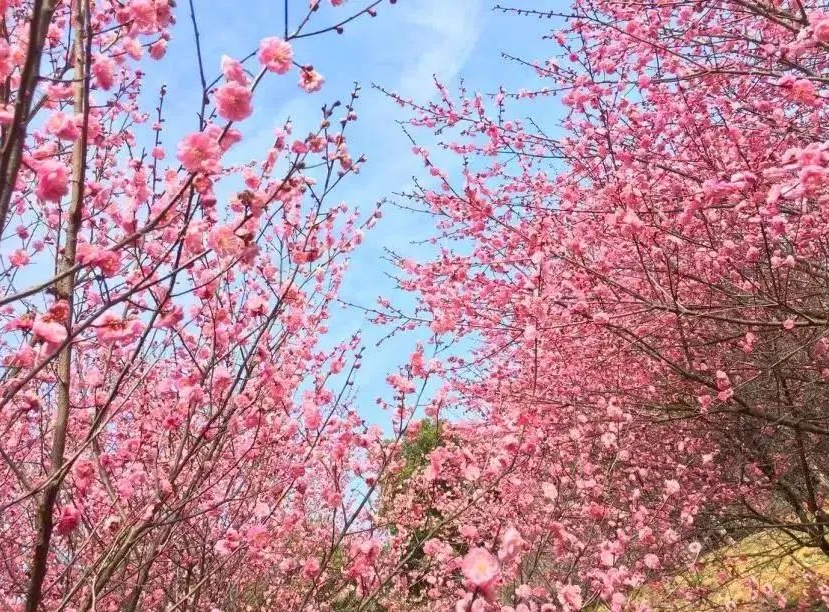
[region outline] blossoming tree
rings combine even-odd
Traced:
[[[349,389],[360,358],[358,338],[324,351],[319,343],[349,255],[380,213],[362,214],[330,199],[340,181],[359,171],[363,159],[350,153],[345,138],[358,96],[324,105],[318,123],[298,130],[289,123],[277,126],[270,146],[247,164],[228,164],[222,158],[244,138],[240,126],[252,113],[258,85],[266,78],[291,78],[308,93],[320,90],[324,79],[292,45],[299,39],[342,31],[353,19],[376,15],[379,0],[337,8],[331,23],[317,23],[318,1],[285,16],[285,30],[254,44],[248,58],[203,58],[197,46],[191,57],[205,87],[193,131],[176,143],[165,137],[165,89],[145,108],[142,76],[166,50],[172,25],[182,9],[172,0],[5,0],[0,3],[0,303],[2,324],[0,400],[0,607],[4,610],[236,610],[277,605],[299,609],[335,597],[347,582],[342,571],[332,569],[334,553],[358,536],[383,461],[373,448],[382,438],[352,410]],[[192,2],[188,18],[197,24]]]
[[[444,363],[454,404],[470,411],[468,424],[450,423],[426,470],[416,476],[400,518],[415,529],[444,520],[470,493],[497,490],[428,549],[427,557],[449,559],[460,571],[430,575],[436,610],[457,601],[459,611],[501,606],[574,610],[597,604],[615,610],[647,605],[642,588],[662,570],[683,568],[726,538],[774,528],[788,534],[783,554],[803,548],[829,553],[826,513],[827,479],[826,345],[827,91],[829,20],[824,3],[798,0],[666,1],[577,0],[570,9],[500,8],[511,17],[549,18],[558,55],[544,62],[508,56],[504,59],[540,81],[536,88],[483,96],[440,88],[438,100],[427,104],[392,96],[412,110],[411,132],[428,129],[441,136],[441,156],[415,145],[431,176],[410,197],[409,208],[420,208],[437,220],[441,253],[431,262],[400,261],[402,287],[421,296],[416,313],[381,308],[383,322],[428,325],[438,343],[465,338],[478,346],[473,356]],[[510,527],[526,541],[519,566],[499,560]],[[752,585],[754,599],[774,609],[787,606],[785,595],[770,585]],[[562,101],[566,115],[557,127],[544,112],[523,120],[527,105],[549,108],[551,98]],[[801,603],[820,599],[820,579],[807,575]],[[460,176],[437,167],[446,152],[462,157]],[[696,586],[677,593],[700,607],[708,592]]]

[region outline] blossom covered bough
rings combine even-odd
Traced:
[[[334,345],[323,342],[350,255],[382,215],[331,202],[341,181],[357,174],[366,159],[347,148],[359,88],[345,101],[324,104],[318,124],[277,126],[270,146],[246,163],[234,163],[264,79],[290,79],[309,95],[324,89],[325,77],[306,61],[302,39],[346,31],[353,20],[375,16],[380,0],[285,3],[285,29],[254,43],[245,58],[202,58],[195,5],[165,0],[0,0],[0,484],[0,611],[61,611],[536,612],[651,610],[653,597],[669,591],[672,610],[717,608],[716,589],[746,579],[750,609],[805,609],[829,597],[823,578],[806,570],[796,593],[731,573],[702,571],[709,554],[747,535],[773,530],[787,536],[780,557],[805,548],[829,557],[829,455],[827,301],[829,7],[817,0],[579,0],[551,11],[504,7],[505,19],[542,18],[552,27],[542,61],[504,57],[539,83],[535,89],[454,96],[441,84],[434,102],[393,98],[413,114],[407,134],[439,133],[441,154],[415,146],[429,173],[405,203],[435,220],[438,256],[430,261],[398,257],[400,287],[420,298],[414,313],[382,298],[374,317],[383,325],[430,332],[399,370],[388,374],[387,430],[365,423],[352,392],[363,354],[359,336]],[[203,87],[191,131],[173,142],[167,134],[166,89],[145,109],[144,75],[166,52],[175,18],[190,20],[196,38],[193,61]],[[550,121],[551,97],[564,103],[561,124]]]
[[[334,3],[333,22],[313,30],[319,3],[292,8],[283,31],[261,41],[247,58],[203,58],[197,46],[191,58],[205,88],[192,130],[177,143],[167,137],[164,87],[152,107],[144,108],[143,76],[165,52],[176,17],[198,22],[193,6],[166,0],[3,0],[0,4],[0,239],[3,248],[0,269],[0,362],[0,609],[14,611],[238,610],[277,605],[285,609],[308,609],[339,594],[352,580],[331,560],[336,550],[372,537],[363,519],[385,462],[379,430],[367,426],[351,406],[350,388],[361,357],[358,337],[326,350],[319,344],[349,256],[381,213],[364,214],[332,199],[340,181],[358,173],[364,158],[350,154],[344,135],[356,118],[357,88],[346,102],[325,104],[316,126],[278,125],[269,147],[248,163],[228,164],[224,155],[244,138],[244,123],[257,105],[256,88],[265,78],[291,78],[307,93],[319,91],[325,81],[294,46],[304,38],[340,32],[354,19],[373,16],[382,2]]]
[[[411,100],[386,92],[412,114],[407,129],[428,172],[404,204],[435,219],[439,255],[428,262],[398,257],[400,287],[419,296],[417,309],[408,313],[384,301],[374,313],[379,322],[405,328],[425,326],[439,351],[463,341],[475,351],[444,360],[441,374],[447,378],[443,408],[429,416],[441,426],[440,440],[395,499],[394,524],[418,541],[422,532],[439,529],[415,567],[417,581],[400,584],[400,595],[435,610],[649,610],[665,576],[685,572],[686,579],[662,586],[676,609],[702,610],[746,606],[750,609],[808,609],[829,598],[826,576],[811,570],[765,584],[729,571],[701,570],[708,555],[750,534],[784,533],[782,541],[753,556],[775,562],[798,550],[829,556],[829,444],[827,320],[829,137],[826,130],[829,101],[829,5],[811,0],[576,0],[571,6],[497,6],[507,20],[527,18],[551,24],[542,60],[505,56],[503,60],[525,74],[532,87],[483,95],[439,85],[436,101]],[[503,562],[498,552],[509,529],[521,534],[520,562]],[[741,583],[746,600],[712,598],[712,592]],[[432,149],[417,143],[425,130],[441,139]],[[564,116],[556,122],[554,101],[560,101]]]

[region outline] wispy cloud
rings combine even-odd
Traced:
[[[421,95],[432,88],[433,74],[446,81],[454,78],[463,68],[476,45],[482,29],[484,4],[479,0],[423,0],[406,9],[405,21],[413,28],[412,37],[416,42],[412,51],[412,62],[403,69],[398,86],[398,91],[405,96]]]

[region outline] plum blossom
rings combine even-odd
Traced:
[[[282,39],[275,37],[269,37],[261,40],[258,52],[258,60],[270,71],[279,74],[286,74],[291,68],[293,55],[291,45]]]
[[[106,311],[94,321],[95,332],[99,342],[103,344],[113,344],[131,340],[134,337],[140,332],[142,325],[140,321],[134,320],[124,319],[113,311]]]
[[[242,65],[239,61],[224,54],[221,59],[221,69],[224,76],[228,81],[243,85],[247,85],[248,78]]]
[[[94,57],[91,68],[91,72],[95,79],[97,86],[104,90],[110,90],[114,83],[114,73],[115,63],[110,57],[98,54]]]
[[[47,133],[57,136],[59,139],[71,141],[76,139],[80,134],[80,130],[78,124],[74,117],[70,117],[65,113],[58,111],[50,116],[44,127]]]
[[[500,569],[497,559],[485,549],[481,548],[473,548],[463,558],[461,567],[463,575],[470,584],[475,587],[486,587],[492,585],[499,575]]]
[[[821,12],[817,12],[809,15],[809,21],[811,26],[813,39],[819,42],[824,43],[829,42],[829,16]]]
[[[659,569],[660,564],[660,560],[655,554],[649,553],[644,556],[643,562],[646,568],[653,570]]]
[[[251,98],[252,98],[250,89],[246,86],[237,82],[230,82],[218,88],[215,93],[215,99],[217,111],[221,117],[230,121],[240,121],[245,119],[252,114]]]
[[[219,163],[222,151],[216,138],[204,132],[196,132],[188,135],[178,144],[177,157],[187,171],[192,172],[201,172],[209,174],[218,172],[220,168]]]
[[[312,68],[308,67],[304,67],[300,72],[299,86],[308,93],[319,91],[324,83],[325,79],[322,75]]]
[[[238,256],[244,246],[243,240],[237,235],[232,227],[227,225],[223,225],[215,228],[210,234],[208,240],[208,244],[216,253],[219,257],[233,257]]]
[[[80,525],[81,519],[81,513],[74,505],[66,505],[61,509],[55,528],[55,532],[59,535],[67,535],[75,530]]]
[[[54,320],[47,316],[40,315],[35,320],[32,329],[36,336],[48,344],[57,345],[62,343],[67,337],[67,331],[66,326]]]
[[[503,562],[508,562],[514,560],[519,554],[524,543],[519,532],[513,527],[508,527],[501,538],[501,544],[498,553],[498,558]]]
[[[38,198],[45,201],[51,201],[56,202],[61,200],[69,191],[69,171],[66,165],[56,160],[45,160],[38,165],[37,170],[37,183],[35,191]]]
[[[574,612],[582,608],[583,602],[581,591],[578,585],[569,584],[567,585],[559,585],[557,589],[557,597],[565,612]]]
[[[79,263],[98,267],[104,276],[111,277],[117,273],[120,266],[120,257],[118,252],[87,243],[83,242],[78,244],[77,249],[76,258]]]
[[[675,495],[679,493],[681,489],[679,482],[673,479],[665,480],[665,489],[666,495],[671,496]]]
[[[9,257],[9,262],[12,266],[19,267],[27,265],[30,261],[29,254],[25,250],[21,249],[17,249],[11,253]]]

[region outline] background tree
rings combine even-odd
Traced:
[[[481,96],[439,88],[440,98],[431,104],[395,98],[413,111],[412,130],[435,130],[443,139],[440,156],[415,145],[430,173],[406,203],[434,216],[439,228],[440,256],[420,263],[400,259],[402,288],[419,294],[420,307],[408,316],[388,309],[380,320],[427,324],[440,342],[465,338],[478,346],[472,358],[455,360],[449,369],[457,405],[477,416],[481,436],[471,435],[463,448],[488,447],[507,432],[530,443],[516,451],[527,462],[534,454],[545,459],[514,484],[524,496],[542,497],[546,479],[558,498],[571,493],[562,522],[572,539],[571,563],[546,563],[545,594],[527,592],[523,602],[552,600],[571,610],[598,600],[615,610],[625,606],[653,569],[683,566],[726,532],[739,537],[756,530],[784,530],[792,549],[807,547],[826,552],[826,458],[825,273],[826,133],[827,7],[821,2],[631,2],[584,0],[565,10],[503,8],[504,13],[551,20],[557,56],[543,62],[505,56],[515,68],[532,70],[540,81],[535,89]],[[568,112],[558,127],[541,110],[534,118],[511,118],[509,109],[546,108],[559,97]],[[505,516],[490,509],[480,519],[488,531],[480,546],[493,554]],[[465,609],[484,605],[491,583],[466,577]],[[457,179],[437,166],[445,151],[462,157],[463,170]],[[507,517],[529,533],[540,522],[532,512]],[[767,589],[756,597],[777,606],[778,595]],[[547,559],[568,559],[557,551]]]

